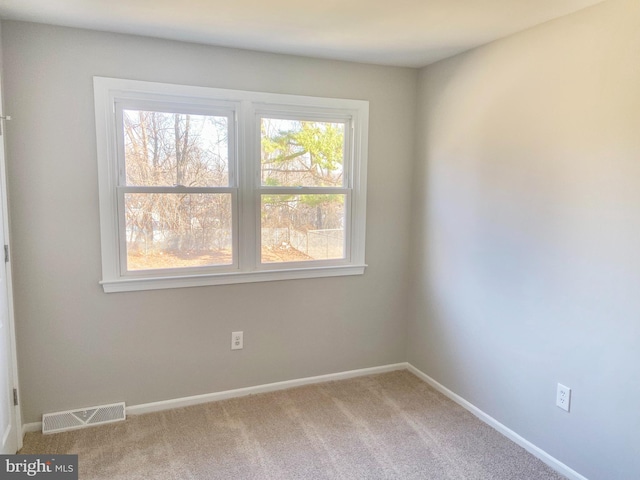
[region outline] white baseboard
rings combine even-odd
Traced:
[[[193,396],[143,404],[125,407],[127,415],[135,415],[166,410],[244,396],[255,394],[276,391],[306,385],[351,378],[368,375],[406,369],[408,368],[408,363],[393,364],[323,375],[303,378],[237,389]]]
[[[297,379],[237,389],[142,404],[126,407],[126,415],[136,415],[166,410],[255,394],[276,391],[306,385],[345,379],[374,374],[406,369],[452,400],[457,403],[487,424],[520,446],[558,472],[572,480],[589,480],[544,451],[455,393],[409,363],[404,362],[381,366]],[[42,430],[42,421],[22,425],[22,433],[37,432]]]
[[[41,432],[42,430],[42,422],[35,422],[31,423],[25,424],[22,426],[22,430],[23,436],[25,433],[36,432]]]
[[[484,422],[523,448],[559,473],[565,476],[571,480],[588,480],[588,479],[572,469],[501,423],[472,404],[412,365],[407,362],[407,369],[423,380],[435,389],[449,398],[464,408]]]
[[[300,386],[375,374],[407,369],[408,363],[399,363],[342,372],[273,383],[237,389],[179,398],[131,406],[127,406],[125,410],[127,415],[136,415],[161,411],[227,399],[280,390]],[[42,422],[35,422],[22,425],[22,434],[42,431]]]

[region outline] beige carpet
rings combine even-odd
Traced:
[[[80,479],[104,480],[129,479],[187,480],[194,479],[351,479],[508,480],[525,479],[542,480],[563,478],[541,462],[407,371],[406,370],[273,392],[128,418],[125,422],[46,436],[36,433],[27,433],[22,453],[79,454]]]

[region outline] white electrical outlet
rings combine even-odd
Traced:
[[[568,412],[570,411],[571,393],[571,389],[568,387],[558,383],[557,390],[556,405],[560,408]]]
[[[243,333],[244,332],[241,331],[237,332],[232,332],[232,337],[231,348],[232,350],[243,349]]]

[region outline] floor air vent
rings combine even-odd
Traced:
[[[77,429],[95,425],[110,423],[125,420],[126,416],[125,411],[125,402],[113,404],[91,407],[83,409],[66,411],[47,414],[43,414],[42,430],[43,434],[53,433]]]

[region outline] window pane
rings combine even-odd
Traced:
[[[345,258],[344,231],[346,194],[319,195],[262,195],[261,206],[261,263],[289,262],[333,259]]]
[[[128,271],[219,265],[228,265],[232,263],[232,203],[230,194],[141,194],[125,194],[127,267]]]
[[[268,118],[261,118],[261,183],[266,186],[299,186],[342,187],[344,182],[343,172],[345,123],[288,120]]]
[[[126,178],[126,185],[143,186],[229,186],[229,150],[228,145],[229,121],[227,117],[131,110],[123,110],[123,118]]]

